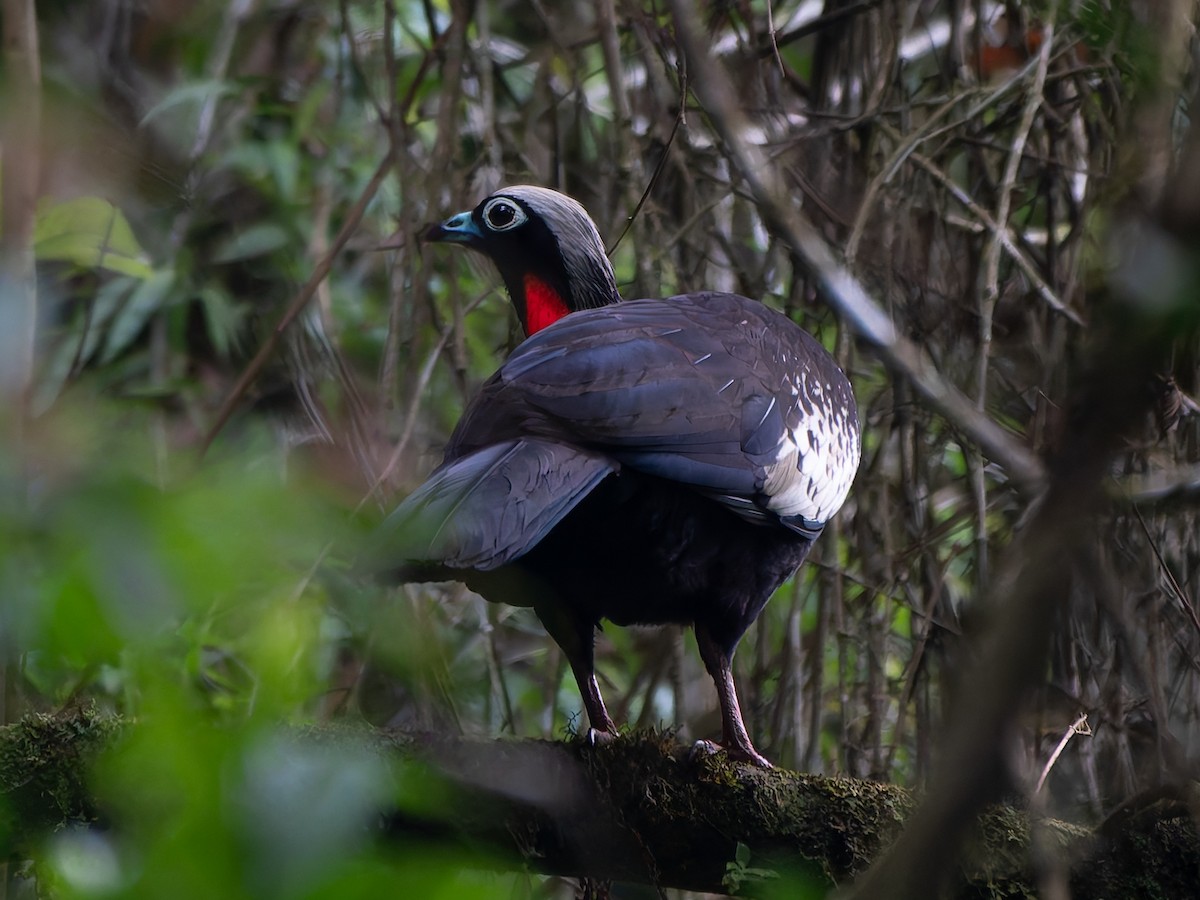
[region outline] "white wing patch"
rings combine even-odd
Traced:
[[[840,393],[829,384],[809,383],[806,369],[802,369],[793,376],[788,392],[795,398],[792,416],[776,450],[774,462],[766,467],[763,493],[768,497],[767,508],[782,517],[798,516],[822,524],[834,515],[845,501],[857,470],[861,452],[858,423]]]

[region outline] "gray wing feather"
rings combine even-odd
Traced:
[[[690,308],[679,300],[627,302],[619,313],[607,311],[607,322],[576,313],[523,344],[500,370],[501,394],[520,397],[519,408],[538,410],[539,421],[527,420],[526,426],[567,435],[581,444],[603,450],[632,468],[714,493],[753,498],[762,487],[764,469],[772,463],[784,428],[782,399],[768,383],[771,374],[763,366],[763,347],[751,355],[744,352],[746,330],[732,323],[723,345],[714,343],[712,332],[689,327]],[[767,333],[765,343],[771,345],[775,335]],[[679,328],[666,328],[677,320]]]
[[[606,476],[618,467],[614,460],[576,448],[537,439],[517,439],[490,446],[442,465],[386,519],[379,532],[373,563],[379,571],[413,560],[435,560],[453,568],[468,568],[486,571],[515,560],[532,548]]]

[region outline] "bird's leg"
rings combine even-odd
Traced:
[[[617,734],[617,729],[607,711],[595,677],[594,658],[594,623],[580,620],[558,603],[535,604],[534,609],[547,631],[564,652],[578,685],[590,725],[587,738],[592,743]]]
[[[723,733],[722,746],[730,756],[760,766],[770,768],[772,764],[754,748],[744,724],[733,678],[731,664],[731,655],[720,648],[705,625],[696,622],[695,629],[699,650],[703,661],[716,686],[722,718]]]

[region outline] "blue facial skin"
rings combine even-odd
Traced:
[[[460,212],[441,223],[430,226],[423,236],[424,240],[429,241],[451,242],[468,244],[480,240],[483,236],[475,223],[471,212]]]

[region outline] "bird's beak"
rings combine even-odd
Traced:
[[[429,242],[448,242],[470,244],[480,240],[483,236],[475,225],[471,211],[458,213],[441,223],[429,226],[422,235],[423,240]]]

